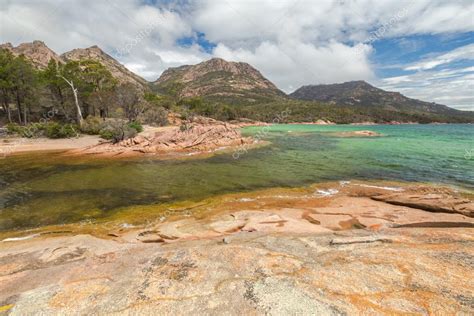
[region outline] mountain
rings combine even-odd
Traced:
[[[309,85],[301,87],[289,95],[292,98],[303,100],[310,100],[319,101],[341,106],[345,106],[383,109],[394,111],[401,111],[405,110],[412,111],[418,111],[434,113],[448,113],[455,110],[444,105],[421,101],[416,99],[412,99],[404,96],[398,92],[389,92],[373,86],[364,81],[351,81],[339,84],[315,85]]]
[[[142,90],[148,87],[148,82],[144,79],[129,70],[124,66],[97,46],[93,46],[85,49],[74,49],[61,55],[59,55],[49,48],[44,42],[36,40],[30,43],[23,43],[15,47],[10,43],[1,44],[0,49],[6,49],[16,56],[23,55],[32,62],[34,66],[40,69],[46,68],[51,58],[59,63],[64,63],[71,60],[76,61],[86,59],[90,59],[99,62],[109,70],[114,78],[118,80],[119,83],[131,83]]]
[[[263,102],[279,98],[285,97],[285,94],[266,78],[257,70],[247,63],[239,62],[229,62],[219,58],[214,58],[195,65],[188,65],[167,69],[153,85],[158,92],[167,94],[171,94],[179,98],[188,98],[198,96],[208,99],[222,101],[232,104],[239,103],[250,103]]]
[[[400,113],[411,115],[415,118],[424,116],[428,117],[442,116],[462,119],[464,115],[467,121],[472,121],[474,113],[466,111],[461,111],[453,109],[444,105],[409,98],[397,92],[389,92],[373,86],[364,81],[352,81],[338,84],[312,85],[303,86],[289,95],[293,99],[317,101],[327,103],[337,107],[346,107],[375,112]]]
[[[11,52],[15,56],[23,55],[33,63],[33,65],[40,69],[46,68],[48,64],[51,59],[55,60],[58,62],[63,62],[62,58],[47,46],[44,42],[40,41],[34,41],[30,43],[23,43],[15,47],[10,43],[1,44],[0,49],[5,49]]]
[[[82,49],[83,48],[74,49],[59,56],[65,61],[77,61],[85,59],[89,59],[100,62],[104,66],[109,70],[113,77],[119,81],[119,83],[130,83],[142,89],[149,84],[147,81],[129,70],[121,64],[115,59],[106,53],[96,45],[88,48]]]
[[[81,49],[74,49],[61,55],[57,54],[40,41],[20,44],[16,47],[9,43],[0,45],[0,49],[7,49],[15,55],[24,55],[39,69],[45,68],[51,59],[62,63],[72,60],[92,59],[103,64],[120,83],[131,83],[143,91],[150,87],[156,92],[173,96],[172,100],[201,96],[203,104],[195,105],[203,111],[202,115],[208,115],[212,117],[221,117],[247,118],[265,121],[274,121],[278,114],[291,112],[286,119],[295,122],[313,122],[321,119],[341,123],[363,122],[368,121],[381,123],[394,121],[427,123],[432,122],[474,123],[474,112],[456,110],[443,105],[408,98],[397,92],[389,92],[375,87],[363,81],[354,81],[338,84],[304,86],[287,96],[257,70],[247,63],[239,62],[229,62],[219,58],[214,58],[195,65],[187,65],[168,69],[152,84],[130,71],[124,66],[97,46]],[[191,105],[188,100],[184,100],[187,106]]]

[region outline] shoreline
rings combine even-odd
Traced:
[[[60,153],[66,157],[83,157],[112,159],[146,157],[166,160],[171,159],[200,158],[205,158],[218,153],[226,153],[234,151],[244,145],[249,149],[264,146],[269,142],[254,142],[248,137],[242,137],[239,133],[231,134],[227,131],[239,130],[240,127],[225,124],[221,124],[225,130],[219,130],[221,125],[207,125],[195,124],[199,127],[208,127],[202,134],[207,137],[215,133],[208,142],[205,138],[203,144],[187,146],[185,138],[178,141],[172,138],[180,132],[178,127],[173,125],[162,127],[145,126],[143,131],[133,138],[114,144],[95,135],[88,135],[82,134],[78,137],[60,139],[12,137],[0,138],[0,158],[18,155],[26,155],[30,153]],[[157,150],[144,148],[156,137],[167,133],[170,140],[165,139],[163,148]],[[224,138],[229,137],[228,141],[222,141],[218,137]],[[184,137],[193,137],[193,135],[184,135]],[[166,144],[167,140],[171,143]]]
[[[289,188],[276,187],[243,192],[228,193],[211,196],[203,199],[194,201],[181,200],[149,205],[137,205],[119,209],[113,214],[104,218],[98,218],[88,223],[79,222],[55,224],[41,227],[33,227],[16,230],[0,231],[0,245],[5,238],[17,238],[21,239],[31,236],[44,236],[65,230],[75,234],[85,233],[107,238],[109,230],[121,230],[133,232],[143,229],[143,223],[155,225],[187,219],[200,220],[220,214],[227,214],[245,209],[261,211],[266,208],[282,209],[292,204],[296,208],[307,209],[306,203],[314,203],[315,207],[339,202],[338,208],[342,208],[341,213],[352,214],[351,203],[360,198],[381,202],[378,212],[390,212],[398,206],[420,210],[435,217],[441,214],[459,214],[466,219],[471,218],[474,226],[474,194],[471,190],[452,186],[427,183],[377,180],[350,180],[331,182],[315,183],[308,186]],[[381,198],[381,196],[392,196],[392,198]]]
[[[164,207],[166,218],[154,206],[133,208],[117,217],[90,224],[81,223],[52,226],[42,231],[32,229],[6,237],[0,233],[0,308],[16,314],[26,314],[39,308],[45,313],[64,314],[72,312],[130,314],[163,313],[173,311],[219,313],[232,307],[245,313],[272,311],[287,314],[316,309],[324,314],[339,313],[413,313],[422,310],[426,313],[472,313],[474,306],[466,302],[474,286],[465,283],[465,276],[471,273],[470,259],[474,254],[474,213],[472,192],[461,194],[445,187],[422,184],[380,181],[342,181],[316,184],[300,188],[278,188],[222,195],[197,202],[182,202]],[[142,218],[145,213],[156,218],[146,224],[133,223],[133,218]],[[454,214],[450,208],[451,204],[461,206]],[[284,299],[273,302],[274,294]],[[459,213],[471,210],[470,217]],[[436,207],[445,207],[441,213]]]
[[[81,156],[80,152],[102,144],[108,144],[109,142],[100,138],[98,135],[91,135],[81,134],[80,137],[59,139],[38,138],[6,137],[0,137],[0,159],[12,155],[22,155],[32,153],[65,152],[70,151],[79,153],[78,156]],[[329,126],[341,126],[354,127],[394,125],[414,125],[414,123],[390,124],[362,123],[340,124],[322,124],[307,122],[293,122],[281,125],[306,125]],[[177,127],[171,125],[163,127],[155,127],[145,126],[145,130],[137,136],[152,137],[153,133],[166,131]],[[171,152],[161,152],[150,156],[161,156],[165,159],[169,159],[186,157],[189,151],[181,151],[177,150],[175,153]],[[260,127],[274,125],[260,122],[250,123],[235,124],[235,128],[256,127]],[[201,156],[205,157],[214,154],[208,150],[197,150],[191,155]],[[233,146],[227,146],[227,152],[239,147],[240,143]],[[129,157],[140,156],[139,152],[130,154],[130,156],[124,155],[124,157]],[[423,124],[415,123],[421,125],[442,125],[446,123],[435,123]],[[114,158],[114,155],[99,155],[99,157]],[[94,156],[84,152],[83,157]],[[260,147],[261,143],[254,146],[250,145],[250,148]],[[380,136],[378,135],[358,135],[361,136]],[[363,130],[359,132],[371,132]],[[346,132],[349,134],[354,132]]]
[[[74,138],[55,139],[41,138],[26,138],[16,137],[0,138],[0,158],[2,158],[11,155],[18,155],[32,153],[51,152],[68,151],[66,150],[80,149],[99,144],[102,140],[99,136],[93,135],[81,135],[80,137]]]

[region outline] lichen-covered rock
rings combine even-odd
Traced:
[[[351,183],[338,186],[338,195],[325,197],[312,193],[320,187],[311,187],[298,190],[274,189],[224,196],[219,202],[194,204],[191,210],[199,215],[116,231],[103,239],[87,235],[73,235],[66,230],[61,234],[37,234],[30,238],[8,238],[0,241],[0,310],[13,315],[54,314],[90,314],[139,315],[157,314],[256,315],[262,314],[279,315],[411,314],[424,315],[474,315],[474,284],[471,277],[474,264],[474,230],[466,226],[474,224],[474,219],[458,213],[440,213],[378,201],[370,197],[387,195],[396,188]],[[441,193],[448,198],[458,197],[456,193],[446,189],[407,186],[401,191],[405,195],[423,192],[428,198]],[[177,217],[181,209],[173,209],[170,216]]]

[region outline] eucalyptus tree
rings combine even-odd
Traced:
[[[32,106],[36,104],[38,89],[37,72],[28,60],[22,55],[14,57],[9,66],[9,83],[10,87],[9,89],[12,96],[15,101],[17,109],[18,120],[20,124],[28,124],[29,116]]]
[[[12,123],[11,110],[10,106],[11,98],[11,93],[13,86],[11,75],[11,68],[14,58],[12,54],[7,50],[0,49],[0,102],[3,110],[6,114],[10,123]]]

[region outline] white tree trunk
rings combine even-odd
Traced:
[[[58,77],[60,77],[71,87],[74,97],[76,107],[77,115],[77,122],[79,126],[82,126],[83,120],[82,112],[79,104],[77,90],[74,86],[73,82],[71,79],[70,81],[65,78],[66,77],[60,76]]]

